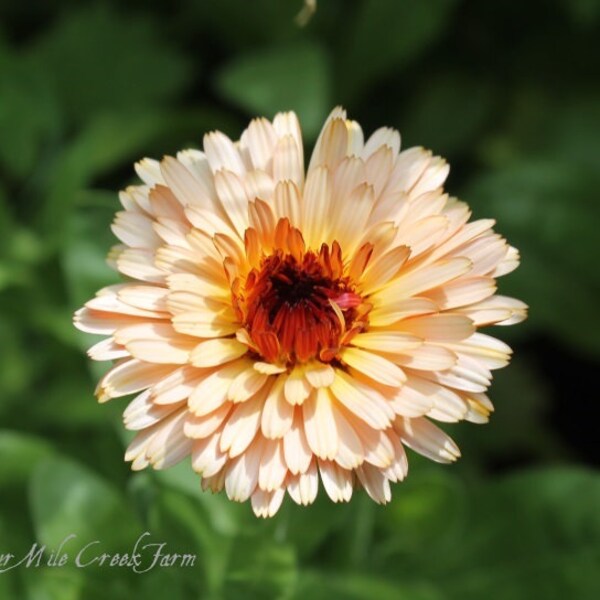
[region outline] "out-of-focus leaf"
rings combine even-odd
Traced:
[[[104,114],[96,117],[63,154],[58,161],[52,173],[47,196],[42,210],[39,215],[38,221],[49,239],[55,244],[59,242],[64,232],[64,226],[78,193],[90,183],[93,177],[98,175],[138,152],[165,128],[166,116],[158,113],[145,113],[139,111],[135,114]]]
[[[371,575],[364,575],[351,572],[345,573],[328,571],[324,572],[313,572],[303,573],[297,592],[292,598],[296,599],[311,598],[311,600],[328,600],[332,598],[343,598],[349,600],[371,600],[375,597],[379,600],[443,600],[447,597],[431,584],[420,584],[412,585]]]
[[[195,499],[210,518],[211,525],[219,535],[233,535],[237,533],[244,522],[253,517],[248,514],[247,506],[229,501],[224,494],[214,494],[209,491],[203,491],[200,483],[201,479],[192,469],[188,461],[182,461],[181,463],[166,470],[157,471],[155,475],[160,484],[190,495]]]
[[[471,184],[463,195],[481,215],[497,217],[498,229],[522,254],[522,265],[499,284],[502,293],[513,294],[527,302],[531,306],[529,326],[553,332],[575,346],[597,353],[600,349],[597,333],[600,327],[596,291],[600,285],[600,272],[597,268],[596,253],[596,224],[600,215],[600,206],[595,196],[600,180],[597,172],[554,162],[517,164],[482,176]],[[568,320],[559,316],[569,315]]]
[[[395,489],[392,503],[384,510],[378,511],[378,530],[384,534],[385,543],[373,545],[365,558],[368,564],[376,565],[385,561],[386,555],[393,553],[398,561],[397,573],[409,577],[422,565],[424,552],[428,554],[429,560],[437,560],[447,552],[451,552],[459,530],[466,520],[463,488],[457,476],[421,463],[416,457],[410,455],[409,459],[415,470],[408,479]],[[401,531],[401,535],[385,536],[385,531]]]
[[[243,598],[260,600],[264,598],[289,598],[296,586],[298,578],[298,568],[296,562],[296,554],[293,545],[286,543],[280,543],[267,538],[257,539],[253,537],[237,537],[232,547],[232,552],[227,570],[227,580],[223,593],[224,597],[234,599]]]
[[[182,570],[182,576],[201,585],[203,590],[217,597],[217,593],[222,587],[226,572],[228,558],[232,543],[232,538],[213,529],[208,516],[196,500],[186,495],[170,490],[162,490],[158,499],[154,504],[150,520],[152,531],[174,551],[180,554],[197,554],[193,568]]]
[[[590,168],[596,171],[598,164],[597,147],[600,134],[600,95],[587,92],[576,94],[572,91],[564,97],[558,98],[548,95],[547,90],[534,87],[516,90],[512,109],[509,113],[508,125],[502,129],[499,142],[501,147],[506,147],[511,161],[516,162],[524,160],[530,161],[532,154],[539,159],[555,161],[581,168]],[[501,162],[496,166],[505,166]]]
[[[42,73],[36,68],[30,68],[22,57],[15,52],[0,48],[0,132],[0,165],[4,165],[10,173],[17,177],[23,177],[33,169],[43,143],[48,138],[53,136],[60,127],[59,106],[45,82]]]
[[[525,456],[530,457],[551,458],[564,457],[566,452],[555,433],[547,428],[545,420],[551,408],[552,392],[545,380],[545,376],[537,367],[522,356],[517,354],[511,361],[510,367],[496,372],[489,394],[496,408],[489,422],[483,427],[457,428],[454,437],[463,452],[462,462],[485,464],[491,460],[509,462],[520,459]]]
[[[281,526],[286,536],[293,540],[296,549],[300,558],[304,558],[315,554],[332,533],[343,527],[343,524],[353,520],[355,500],[349,504],[340,504],[334,505],[322,490],[308,512],[304,507],[296,505],[287,498],[275,519],[285,519]]]
[[[82,600],[86,581],[85,572],[79,569],[64,567],[46,567],[44,568],[32,568],[24,573],[23,579],[28,600]],[[85,598],[91,598],[88,594]],[[94,596],[94,600],[99,596]]]
[[[24,338],[18,324],[0,315],[0,338],[4,347],[11,350],[4,353],[0,362],[0,414],[2,414],[8,397],[23,391],[29,382],[34,364],[26,348]]]
[[[117,13],[102,4],[92,4],[67,13],[29,49],[28,57],[32,67],[43,71],[48,83],[68,118],[77,122],[85,121],[99,112],[122,111],[129,112],[152,107],[171,97],[183,88],[189,71],[187,63],[177,50],[167,44],[156,25],[142,15],[126,16]],[[113,140],[118,144],[118,136]]]
[[[140,527],[125,500],[108,482],[86,468],[66,458],[56,457],[39,462],[32,476],[29,492],[30,509],[37,539],[42,543],[55,548],[71,533],[75,533],[77,537],[70,541],[71,546],[78,547],[91,541],[100,540],[96,547],[104,551],[117,548],[136,539],[140,531]]]
[[[447,562],[438,562],[443,589],[450,600],[477,600],[484,597],[496,600],[538,598],[556,599],[575,598],[586,600],[596,598],[600,589],[597,566],[600,559],[600,520],[597,508],[600,502],[600,478],[596,472],[567,468],[523,472],[480,487],[469,501],[470,517],[463,534],[457,540],[456,553],[447,555]]]
[[[534,471],[526,471],[499,479],[464,485],[459,502],[444,503],[434,508],[425,495],[425,510],[419,506],[419,496],[424,489],[404,484],[404,498],[398,496],[380,523],[391,533],[375,551],[381,556],[371,558],[370,568],[382,569],[401,584],[426,582],[445,599],[475,600],[482,598],[521,600],[540,597],[551,599],[573,598],[592,599],[598,590],[597,562],[600,558],[600,520],[597,508],[600,497],[600,478],[597,473],[580,469],[556,468]],[[439,536],[420,537],[409,532],[411,527],[416,527],[420,516],[413,520],[414,510],[430,514],[441,526]],[[390,525],[390,514],[394,519],[396,503],[409,509],[403,511],[406,520],[395,528]],[[399,539],[404,533],[408,526],[408,544]],[[454,523],[448,528],[441,523],[444,518]]]
[[[327,56],[321,47],[312,43],[305,43],[290,46],[272,47],[257,52],[244,54],[223,68],[216,81],[217,89],[223,97],[239,105],[250,113],[271,117],[278,111],[295,110],[298,114],[306,137],[310,139],[316,136],[329,109],[331,95],[330,84],[331,74]]]
[[[66,240],[63,241],[62,265],[72,306],[78,307],[91,298],[98,289],[119,281],[119,276],[107,263],[106,258],[111,247],[118,242],[111,231],[110,225],[119,206],[116,192],[88,191],[78,195],[79,200],[75,210],[70,214],[66,228],[67,232]],[[65,326],[72,328],[69,321]]]
[[[408,147],[418,145],[430,148],[437,154],[455,159],[461,155],[470,153],[479,143],[478,136],[494,108],[494,91],[488,82],[465,77],[459,73],[443,73],[427,80],[422,89],[410,95],[408,108],[400,115],[399,123],[404,146]]]
[[[342,46],[343,50],[341,75],[343,79],[339,82],[348,95],[360,97],[364,95],[369,85],[393,71],[405,67],[429,46],[435,42],[449,22],[452,9],[456,4],[455,0],[423,0],[416,2],[401,0],[366,0],[359,5],[354,20],[353,27],[343,33]]]
[[[0,484],[2,488],[9,485],[20,485],[25,483],[30,475],[32,470],[40,460],[52,455],[54,451],[51,444],[44,439],[24,433],[6,430],[0,430],[0,455],[2,459],[0,463]]]
[[[289,41],[303,33],[293,19],[300,9],[303,0],[293,0],[286,2],[274,2],[270,0],[252,0],[252,2],[239,2],[239,0],[220,0],[216,2],[182,2],[180,26],[188,35],[196,37],[200,35],[205,39],[221,44],[241,55],[246,51],[274,41]]]

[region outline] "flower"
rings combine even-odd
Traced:
[[[97,385],[98,401],[138,393],[124,412],[125,427],[138,432],[125,454],[133,469],[169,467],[189,455],[204,489],[225,490],[230,500],[250,501],[257,516],[273,516],[287,491],[296,504],[312,504],[320,482],[333,502],[349,501],[355,486],[361,485],[373,500],[383,504],[391,499],[390,485],[407,475],[406,446],[436,462],[453,462],[460,455],[456,444],[431,421],[485,423],[493,407],[485,392],[491,382],[491,371],[507,364],[512,350],[504,343],[476,330],[484,325],[510,325],[525,318],[525,304],[497,294],[495,280],[518,266],[518,252],[492,230],[494,220],[471,221],[467,205],[445,194],[442,187],[450,169],[444,160],[419,147],[400,151],[400,136],[394,129],[378,128],[365,143],[361,127],[336,107],[322,129],[305,176],[300,127],[295,113],[280,113],[272,120],[254,119],[236,143],[218,131],[204,136],[204,151],[186,150],[159,162],[146,158],[135,165],[143,184],[129,187],[119,195],[124,209],[116,215],[112,231],[123,242],[110,253],[109,262],[130,281],[104,288],[75,315],[78,329],[108,337],[88,350],[92,359],[117,361]]]

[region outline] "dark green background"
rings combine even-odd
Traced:
[[[314,18],[302,29],[293,22],[301,0],[77,2],[73,0],[0,1],[0,553],[25,553],[35,540],[53,547],[72,532],[82,543],[100,538],[104,548],[125,552],[145,529],[172,551],[198,552],[195,569],[156,569],[144,575],[108,568],[17,569],[0,575],[0,599],[44,599],[323,598],[427,600],[590,600],[600,597],[600,495],[598,423],[591,418],[599,398],[598,252],[600,167],[599,4],[596,0],[515,1],[503,0],[321,0]],[[516,349],[513,365],[498,373],[490,393],[498,408],[489,425],[459,424],[445,427],[461,445],[464,457],[453,467],[434,465],[411,454],[409,480],[394,487],[392,505],[379,508],[358,491],[349,505],[333,506],[321,491],[316,506],[302,510],[287,500],[275,519],[256,521],[249,508],[199,491],[199,481],[186,464],[166,472],[132,474],[122,459],[127,437],[120,424],[123,399],[98,407],[93,397],[94,383],[105,366],[91,365],[82,351],[91,341],[71,327],[71,313],[100,286],[118,281],[103,259],[113,240],[108,227],[118,203],[116,191],[134,180],[132,162],[145,155],[158,156],[201,143],[203,132],[217,128],[237,137],[250,117],[292,108],[299,113],[309,148],[327,112],[341,102],[368,132],[384,123],[402,130],[403,146],[423,145],[446,157],[452,166],[448,189],[472,205],[476,216],[497,217],[497,229],[522,251],[522,266],[500,283],[501,292],[524,299],[532,308],[526,324],[494,332]]]

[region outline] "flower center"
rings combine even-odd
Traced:
[[[270,362],[290,363],[303,362],[316,358],[324,362],[334,360],[341,346],[367,325],[367,314],[370,308],[356,291],[349,277],[345,275],[339,245],[333,243],[331,251],[325,243],[318,254],[310,250],[305,252],[293,254],[278,249],[261,260],[259,268],[254,269],[248,274],[239,303],[246,329],[259,354]]]

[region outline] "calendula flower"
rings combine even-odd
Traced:
[[[526,316],[523,302],[496,294],[495,279],[518,266],[518,252],[492,230],[493,220],[471,221],[468,206],[442,191],[449,168],[445,161],[418,147],[400,151],[400,136],[394,129],[380,128],[365,141],[360,126],[337,107],[326,121],[305,174],[300,126],[293,112],[253,120],[236,143],[219,131],[205,135],[203,151],[185,150],[159,162],[146,158],[135,165],[143,184],[127,188],[120,196],[124,210],[117,213],[112,230],[122,243],[113,249],[108,260],[129,281],[103,289],[75,315],[78,329],[108,337],[88,350],[92,359],[117,361],[97,385],[99,401],[138,393],[123,413],[126,427],[138,432],[125,454],[133,469],[169,467],[189,455],[204,489],[225,490],[230,500],[250,500],[257,516],[273,516],[287,491],[296,504],[312,504],[321,483],[333,502],[348,501],[359,484],[379,504],[390,500],[390,483],[402,480],[407,474],[406,446],[436,462],[452,462],[460,455],[456,444],[431,421],[485,423],[493,407],[485,392],[491,382],[491,371],[507,365],[511,351],[507,345],[476,330],[484,325],[517,323]]]

